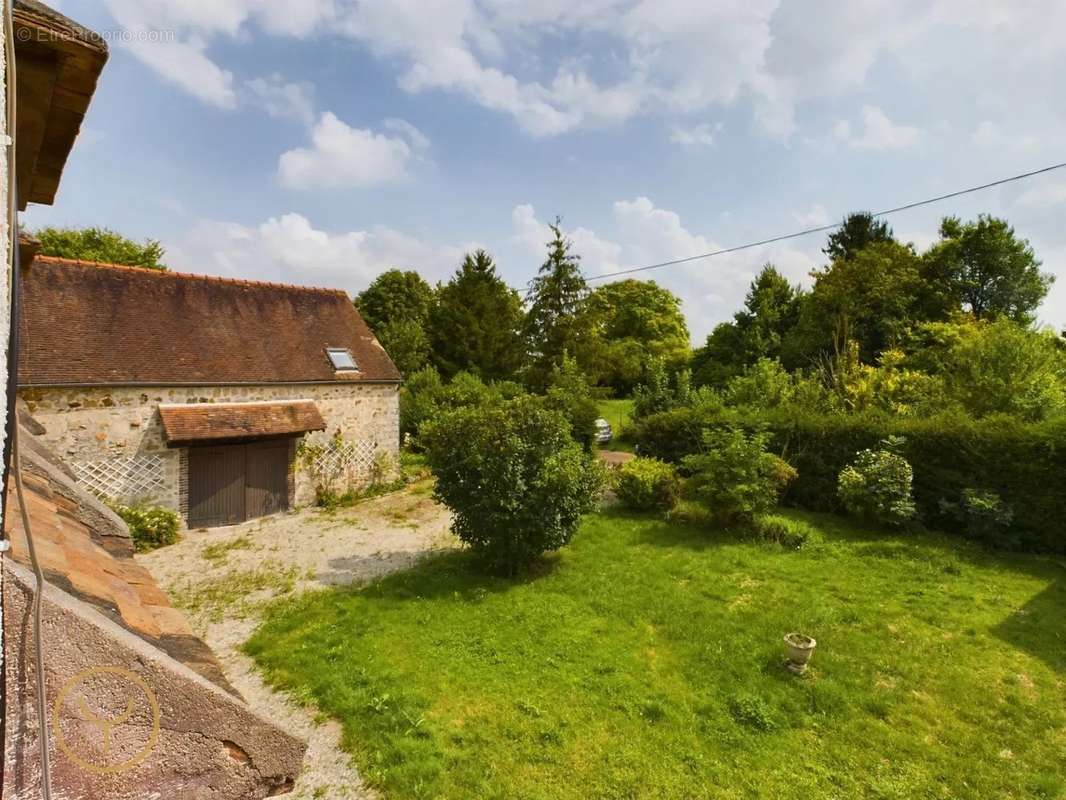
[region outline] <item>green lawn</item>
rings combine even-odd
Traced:
[[[272,682],[343,723],[344,743],[367,778],[389,798],[527,798],[540,800],[610,798],[1049,798],[1062,796],[1066,780],[1066,563],[1061,559],[986,553],[953,538],[858,529],[840,518],[789,513],[812,534],[801,551],[731,539],[693,528],[613,512],[590,516],[568,549],[548,561],[538,575],[516,582],[478,575],[464,554],[444,555],[364,589],[327,590],[277,604],[247,647]],[[784,670],[781,636],[796,629],[819,639],[809,675],[797,679]]]
[[[620,437],[624,430],[629,426],[633,409],[633,399],[610,399],[598,401],[599,414],[611,424],[615,438],[607,445],[601,446],[601,449],[631,452],[633,451],[633,444],[622,441]]]

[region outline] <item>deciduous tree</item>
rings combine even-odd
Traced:
[[[940,230],[941,241],[928,251],[923,260],[923,272],[935,295],[946,308],[962,308],[978,319],[1004,317],[1023,323],[1031,322],[1035,311],[1046,295],[1054,279],[1052,275],[1040,271],[1041,264],[1027,240],[1018,238],[1007,221],[987,215],[980,215],[976,221],[963,224],[958,217],[946,217],[942,222]]]
[[[921,307],[923,287],[918,258],[911,247],[890,241],[870,244],[848,258],[837,259],[824,269],[813,273],[815,285],[802,302],[799,326],[785,348],[785,361],[794,366],[810,363],[827,354],[841,354],[847,350],[849,341],[858,341],[862,363],[873,363],[882,351],[898,342],[915,325],[924,320]]]
[[[380,274],[355,300],[356,307],[401,372],[408,375],[424,367],[429,357],[429,343],[425,328],[429,313],[434,301],[434,291],[417,272],[392,269]]]
[[[41,253],[45,255],[89,261],[94,261],[162,270],[167,268],[161,261],[166,251],[159,241],[151,239],[139,243],[107,228],[90,227],[81,229],[46,227],[33,234],[41,243]]]
[[[630,279],[597,287],[589,296],[584,312],[589,319],[591,345],[587,353],[578,354],[586,370],[602,384],[611,385],[619,395],[628,395],[640,380],[643,360],[649,356],[662,359],[669,370],[677,370],[688,361],[690,354],[689,332],[677,296],[653,282]]]
[[[357,295],[355,303],[367,324],[374,330],[392,322],[412,320],[421,323],[425,322],[434,301],[434,290],[417,272],[391,269],[379,274],[364,291]]]

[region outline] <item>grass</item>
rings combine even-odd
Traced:
[[[605,399],[598,401],[599,415],[611,424],[614,435],[614,439],[609,444],[601,446],[602,450],[633,452],[634,448],[632,443],[623,441],[622,437],[631,420],[633,405],[632,399]]]
[[[171,596],[176,606],[194,614],[205,616],[210,622],[217,622],[228,616],[243,618],[254,612],[265,601],[256,599],[256,594],[283,595],[291,592],[300,576],[298,568],[272,560],[267,560],[254,570],[241,571],[231,570],[223,575],[200,582],[188,582],[171,591]]]
[[[252,541],[248,535],[241,535],[232,539],[206,545],[202,548],[201,557],[210,562],[217,564],[224,564],[228,559],[229,553],[235,550],[244,550],[253,548]]]
[[[570,546],[519,582],[483,576],[462,552],[437,557],[364,588],[317,591],[274,604],[247,647],[270,681],[342,723],[344,745],[367,778],[390,798],[523,798],[528,800],[614,798],[1055,798],[1063,795],[1066,742],[1066,562],[1060,559],[988,553],[948,537],[867,530],[837,518],[789,512],[784,516],[808,537],[801,549],[724,537],[694,526],[613,512],[590,516]],[[783,668],[782,636],[795,629],[819,641],[808,675],[795,678]]]

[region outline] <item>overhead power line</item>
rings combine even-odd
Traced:
[[[840,222],[811,228],[697,255],[626,269],[586,278],[590,282],[697,261],[818,233],[828,232],[841,227],[843,223]],[[881,217],[924,206],[1009,183],[1029,178],[1066,167],[1066,161],[1039,169],[968,188],[873,213],[873,217]]]

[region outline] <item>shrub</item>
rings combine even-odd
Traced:
[[[493,568],[512,574],[546,551],[556,550],[569,542],[583,515],[593,509],[604,484],[604,467],[571,439],[569,423],[561,413],[546,408],[540,399],[527,396],[492,404],[462,408],[445,414],[424,427],[422,435],[428,462],[436,478],[435,497],[454,512],[452,530]]]
[[[686,457],[683,463],[692,476],[689,485],[694,495],[707,503],[710,514],[718,523],[751,522],[756,515],[767,512],[777,504],[783,491],[796,476],[795,470],[780,458],[767,451],[770,434],[760,431],[749,434],[738,428],[706,430],[702,437],[704,452]]]
[[[957,402],[971,414],[978,417],[1001,413],[1036,422],[1066,411],[1066,356],[1059,335],[1049,331],[1034,331],[1006,319],[990,323],[961,326],[958,340],[941,359],[938,365],[943,374],[949,398]]]
[[[407,376],[400,393],[399,404],[400,428],[402,437],[416,437],[422,424],[437,413],[443,394],[445,384],[437,371],[431,367],[426,367]]]
[[[446,384],[434,368],[428,367],[408,376],[401,391],[399,407],[401,436],[415,447],[419,447],[418,436],[423,424],[454,409],[514,398],[524,393],[524,389],[516,383],[503,381],[487,384],[476,375],[466,372],[459,372]]]
[[[687,405],[693,398],[691,383],[691,373],[687,368],[679,371],[672,382],[665,362],[662,358],[651,357],[646,359],[642,367],[642,379],[633,392],[633,417],[638,418]]]
[[[963,527],[969,537],[991,545],[1008,546],[1016,543],[1009,530],[1014,519],[1014,512],[996,492],[965,488],[958,502],[954,503],[941,499],[940,506],[942,512],[955,518]]]
[[[890,437],[882,441],[882,446],[879,450],[866,449],[856,454],[855,460],[841,471],[838,477],[838,493],[845,508],[852,513],[873,520],[889,524],[902,524],[914,518],[916,510],[912,495],[913,473],[911,466],[899,452],[905,442],[897,437]]]
[[[654,459],[636,458],[622,465],[618,470],[616,476],[616,492],[621,503],[628,509],[639,511],[669,511],[676,506],[680,498],[681,483],[673,466]]]
[[[127,525],[136,551],[144,552],[175,543],[178,539],[180,520],[178,514],[169,509],[142,504],[114,504],[110,506]]]
[[[570,426],[571,436],[587,450],[591,451],[596,431],[596,421],[599,416],[598,405],[592,396],[592,392],[586,375],[581,371],[575,359],[564,353],[562,364],[553,368],[549,381],[546,398],[548,407],[560,411],[567,419]]]
[[[793,376],[783,369],[779,361],[761,357],[756,363],[745,369],[744,373],[730,380],[725,388],[724,399],[730,405],[758,408],[778,407],[791,401],[795,390]]]
[[[817,511],[839,511],[843,508],[837,493],[838,476],[856,451],[877,448],[880,441],[895,434],[906,438],[902,453],[912,466],[914,502],[925,524],[966,535],[967,529],[957,516],[942,510],[940,500],[960,498],[966,488],[978,486],[997,493],[1015,514],[1008,538],[1027,551],[1066,553],[1066,534],[1061,521],[1066,518],[1066,492],[1048,491],[1049,486],[1066,485],[1066,420],[1061,417],[1030,425],[1012,417],[993,416],[978,420],[956,415],[902,417],[873,413],[843,415],[805,412],[796,408],[756,413],[707,404],[654,415],[634,423],[633,436],[643,455],[682,464],[684,457],[699,450],[703,430],[736,426],[749,430],[769,430],[772,451],[785,455],[800,474],[784,495],[783,503]]]

